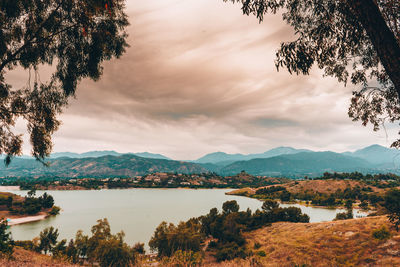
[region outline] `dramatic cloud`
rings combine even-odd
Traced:
[[[145,151],[161,153],[176,159],[194,159],[208,152],[223,151],[234,153],[245,153],[262,152],[273,147],[284,145],[321,150],[331,149],[339,151],[350,150],[374,143],[386,145],[390,143],[384,132],[373,133],[370,128],[364,128],[347,118],[347,108],[353,87],[340,84],[331,78],[323,78],[321,72],[316,69],[308,76],[292,76],[284,70],[277,72],[274,64],[275,54],[280,42],[294,39],[293,31],[281,20],[280,15],[268,16],[261,25],[254,17],[243,16],[239,5],[225,3],[221,0],[147,1],[130,0],[127,7],[131,25],[128,30],[130,47],[122,58],[105,63],[104,74],[99,82],[85,80],[79,85],[76,99],[72,101],[62,118],[64,124],[55,136],[55,151],[81,151],[111,149],[123,152],[134,152]],[[8,76],[20,87],[26,79],[26,73],[18,71]],[[394,128],[388,130],[390,137],[396,137]],[[25,151],[29,153],[29,146],[25,146]]]

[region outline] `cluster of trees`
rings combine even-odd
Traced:
[[[379,188],[391,188],[400,186],[400,176],[391,173],[383,174],[363,174],[359,172],[345,173],[338,173],[334,172],[334,173],[325,172],[322,176],[314,179],[328,180],[326,179],[349,180],[353,180],[362,181],[369,185],[373,185]]]
[[[400,190],[398,189],[392,189],[387,193],[385,197],[384,206],[388,212],[389,216],[389,220],[395,225],[397,231],[399,230],[400,222]]]
[[[144,247],[144,243],[138,243],[131,247],[124,241],[124,234],[122,231],[116,234],[112,234],[109,223],[107,219],[97,220],[97,225],[92,226],[91,232],[91,236],[85,235],[80,229],[76,234],[75,239],[71,239],[68,244],[66,239],[57,241],[59,235],[58,230],[52,227],[44,229],[35,240],[8,242],[9,246],[17,245],[27,249],[46,254],[50,253],[54,257],[64,259],[76,264],[97,264],[103,267],[107,267],[111,266],[116,267],[134,266],[139,255],[145,253]]]
[[[14,202],[12,196],[9,196],[6,201],[7,209],[13,214],[27,214],[32,215],[37,213],[43,210],[47,210],[51,209],[50,212],[53,215],[58,214],[59,208],[54,205],[54,201],[53,197],[45,192],[42,196],[36,198],[36,190],[32,189],[34,190],[30,190],[25,198],[22,202],[16,201]]]
[[[88,189],[96,189],[107,188],[111,189],[118,188],[175,188],[182,187],[181,182],[201,181],[201,184],[196,184],[184,185],[185,187],[196,188],[228,188],[233,187],[237,188],[250,187],[258,187],[276,184],[288,181],[286,178],[270,178],[255,176],[242,172],[242,173],[232,176],[227,177],[221,176],[215,173],[197,174],[195,179],[189,174],[168,173],[166,178],[161,179],[160,182],[148,181],[144,180],[145,176],[141,179],[135,180],[132,178],[110,178],[106,180],[95,178],[89,178],[75,179],[77,178],[70,179],[54,177],[42,177],[37,179],[27,178],[15,178],[9,177],[2,180],[0,185],[11,186],[20,186],[21,189],[28,190],[35,189],[46,190],[50,187],[65,186],[79,186]]]
[[[360,188],[362,187],[357,186],[353,188],[348,187],[343,190],[338,189],[333,193],[326,193],[316,192],[312,190],[306,190],[302,192],[293,193],[288,191],[285,187],[281,186],[272,186],[270,187],[258,189],[252,197],[263,199],[279,199],[282,201],[286,201],[303,200],[315,205],[332,207],[333,206],[339,206],[345,204],[348,199],[354,201],[358,200],[364,203],[364,207],[368,207],[368,202],[372,205],[376,205],[378,202],[383,201],[383,197],[376,193],[370,192],[373,190],[369,187]]]
[[[184,251],[196,253],[200,253],[204,242],[208,238],[214,239],[209,244],[208,248],[216,250],[216,257],[218,261],[228,260],[239,257],[244,258],[252,254],[244,246],[246,242],[241,232],[253,230],[265,226],[278,221],[301,222],[309,222],[309,216],[302,213],[300,209],[295,207],[284,208],[280,208],[278,202],[271,200],[267,200],[263,203],[262,210],[258,210],[253,213],[251,210],[243,211],[239,211],[239,206],[235,200],[224,202],[220,213],[217,208],[212,208],[208,214],[182,222],[177,225],[162,222],[157,228],[149,243],[151,249],[158,252],[158,257],[172,257],[178,252]]]

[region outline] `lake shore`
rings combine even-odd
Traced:
[[[42,215],[28,216],[12,218],[7,218],[9,219],[8,224],[10,226],[16,225],[33,222],[38,221],[45,219],[48,215],[46,214],[40,214]]]

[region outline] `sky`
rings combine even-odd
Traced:
[[[351,85],[346,86],[329,77],[323,77],[321,70],[314,68],[308,76],[290,75],[285,69],[277,71],[274,64],[275,54],[281,42],[293,40],[295,36],[291,28],[284,23],[280,15],[270,15],[260,24],[255,17],[243,15],[239,5],[217,0],[145,0],[127,0],[127,8],[130,24],[128,42],[130,46],[122,57],[105,63],[103,75],[99,81],[84,80],[78,86],[76,97],[61,116],[62,125],[54,137],[54,152],[84,152],[94,150],[114,150],[120,152],[147,152],[160,153],[173,159],[196,159],[207,153],[219,151],[230,153],[260,153],[277,146],[289,146],[314,150],[351,151],[373,144],[388,146],[397,136],[397,128],[389,125],[386,131],[373,132],[371,127],[362,127],[360,122],[352,122],[347,113],[352,91],[360,89]],[[27,71],[16,71],[8,76],[14,86],[22,86],[28,78]],[[24,154],[28,154],[31,148],[25,133]],[[24,132],[23,121],[16,126],[20,132]]]

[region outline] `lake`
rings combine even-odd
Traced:
[[[122,230],[126,233],[125,239],[127,243],[131,245],[137,242],[143,242],[146,246],[156,227],[163,221],[176,223],[193,217],[197,217],[208,213],[210,209],[216,207],[221,211],[223,202],[230,200],[236,200],[243,211],[249,208],[254,211],[261,208],[262,201],[254,199],[238,196],[224,195],[232,189],[120,189],[111,190],[71,191],[45,191],[54,197],[55,204],[63,209],[61,213],[41,221],[13,226],[10,229],[14,240],[30,240],[37,236],[44,228],[52,226],[59,229],[59,240],[74,238],[78,229],[89,235],[91,226],[96,224],[97,219],[108,218],[113,234]],[[303,212],[308,213],[311,222],[331,221],[340,210],[308,207],[295,204],[290,204],[301,208]],[[9,191],[16,194],[25,195],[27,191]],[[38,196],[42,195],[44,191],[37,191]],[[289,204],[282,204],[283,208],[289,206]]]

